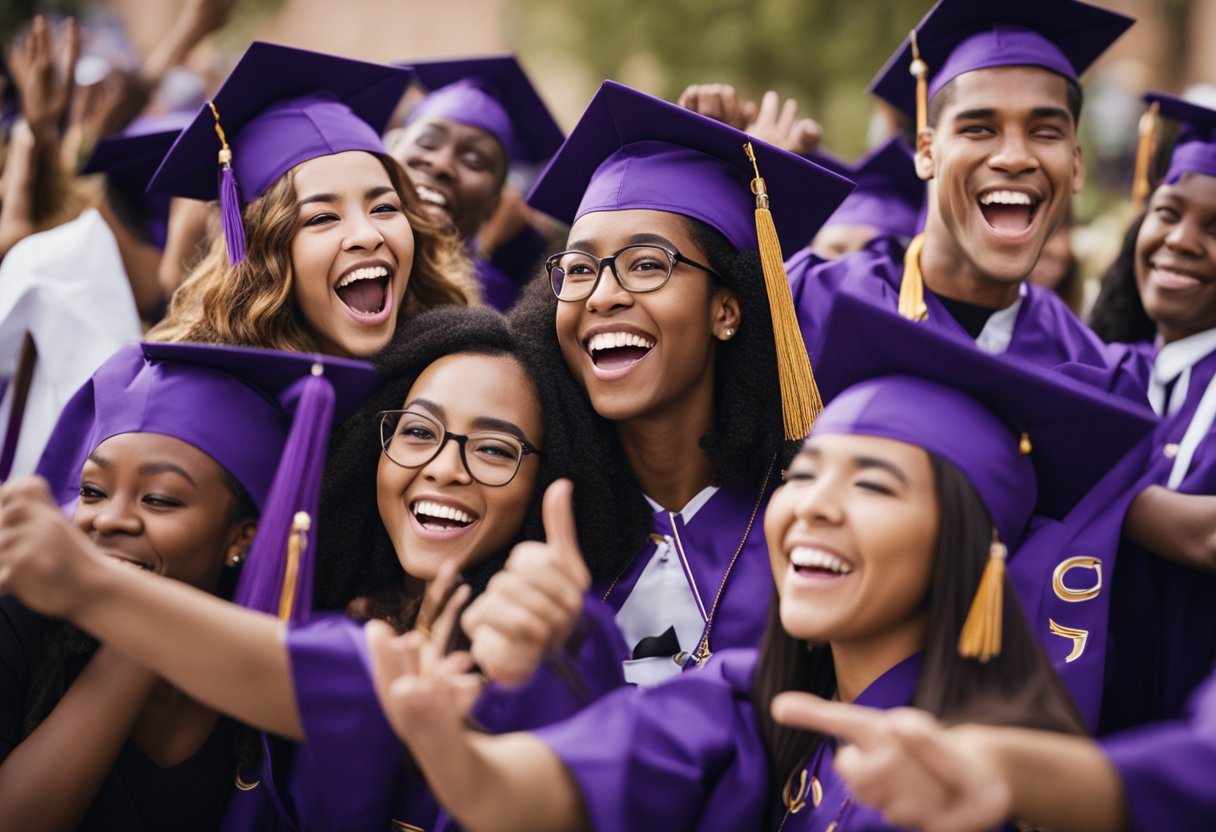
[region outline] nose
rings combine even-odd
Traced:
[[[594,311],[603,312],[611,309],[632,306],[633,302],[633,297],[631,293],[624,289],[616,275],[615,263],[602,262],[597,280],[592,292],[585,301],[588,311]]]
[[[92,509],[91,521],[88,525],[91,529],[104,536],[117,534],[138,535],[142,530],[142,522],[131,500],[121,496],[109,498],[102,503],[91,506],[80,506],[78,511],[86,511]]]
[[[444,443],[437,454],[423,469],[422,474],[428,481],[438,484],[470,484],[472,480],[463,459],[462,447],[459,441],[448,435],[444,437]]]
[[[988,159],[988,166],[1014,176],[1034,171],[1040,167],[1038,158],[1034,153],[1028,136],[1018,130],[1003,131],[995,149]]]
[[[451,145],[444,144],[437,147],[427,148],[416,145],[414,151],[415,165],[426,170],[437,179],[450,180],[455,177],[455,152]]]
[[[1201,256],[1203,252],[1202,238],[1205,232],[1199,225],[1187,216],[1183,216],[1181,220],[1174,224],[1166,237],[1165,242],[1168,248],[1173,252],[1194,256]]]
[[[794,507],[794,514],[797,519],[810,525],[836,525],[843,521],[843,511],[841,499],[841,490],[847,486],[844,482],[827,475],[821,475],[815,481],[800,488]]]
[[[375,251],[384,244],[384,238],[380,230],[366,213],[360,212],[346,221],[346,234],[343,244],[344,250],[352,251],[356,250]]]

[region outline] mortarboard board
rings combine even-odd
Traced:
[[[893,138],[881,146],[869,152],[853,164],[822,154],[814,154],[809,158],[822,166],[854,181],[856,187],[823,225],[860,225],[874,228],[886,234],[910,238],[917,233],[926,190],[924,181],[917,176],[912,153],[900,138]]]
[[[782,260],[794,251],[781,251],[781,239],[799,249],[849,194],[853,183],[803,158],[755,139],[725,124],[613,82],[605,80],[570,135],[535,184],[527,199],[531,206],[568,224],[592,212],[646,209],[682,214],[710,225],[739,250],[759,250],[773,323],[787,439],[804,437],[821,405],[802,341]]]
[[[166,155],[149,186],[149,190],[201,200],[220,199],[231,262],[243,260],[244,241],[239,212],[241,202],[257,198],[286,171],[309,159],[349,151],[385,153],[380,134],[413,76],[410,70],[261,42],[253,42],[208,105],[203,106]],[[217,153],[222,167],[222,176],[216,177]]]
[[[1151,413],[1068,377],[1010,357],[992,356],[864,300],[843,293],[835,301],[824,332],[820,385],[828,402],[811,435],[844,434],[890,438],[918,446],[954,464],[975,488],[995,524],[993,542],[970,609],[959,633],[958,648],[961,655],[983,662],[1000,653],[1006,546],[1020,543],[1033,514],[1061,520],[1122,457],[1151,432],[1156,423]]]
[[[108,437],[133,432],[159,433],[180,439],[209,455],[242,485],[260,511],[257,532],[238,585],[236,601],[249,608],[295,620],[306,616],[311,603],[312,557],[303,539],[315,515],[331,422],[355,409],[376,384],[374,370],[364,362],[300,354],[201,344],[148,343],[124,347],[99,368],[64,408],[37,469],[47,479],[58,502],[65,505],[78,495],[80,472],[88,455]]]
[[[167,152],[190,121],[190,116],[182,112],[138,118],[122,132],[100,138],[81,168],[81,175],[105,174],[110,188],[119,190],[128,200],[141,206],[148,225],[150,236],[158,248],[163,248],[167,229],[169,206],[169,197],[163,194],[148,194],[146,189],[153,175]]]
[[[564,139],[563,133],[515,57],[511,55],[457,59],[413,63],[409,65],[428,94],[409,115],[410,122],[423,118],[443,118],[484,130],[494,136],[503,147],[508,161],[543,162],[553,155]]]
[[[917,121],[917,131],[925,128],[923,109],[936,92],[963,73],[986,68],[1009,66],[1040,66],[1076,82],[1078,76],[1135,21],[1130,17],[1076,0],[939,0],[871,82],[869,90]],[[926,72],[926,89],[922,100],[912,68],[918,58]]]
[[[1169,165],[1162,181],[1167,184],[1173,184],[1185,173],[1198,173],[1216,177],[1216,111],[1171,95],[1153,92],[1146,95],[1144,100],[1151,105],[1156,103],[1158,114],[1179,122],[1179,132],[1170,155]]]

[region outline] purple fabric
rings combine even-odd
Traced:
[[[722,488],[701,507],[688,524],[671,512],[661,511],[654,514],[654,527],[657,532],[678,536],[698,591],[708,610],[737,551],[739,555],[722,592],[711,633],[710,648],[712,652],[737,647],[753,647],[759,644],[764,630],[768,604],[773,592],[773,581],[762,522],[763,506],[777,481],[778,472],[774,469],[769,483],[736,489]],[[655,552],[656,544],[649,542],[612,587],[601,586],[594,589],[615,610],[620,610]],[[744,535],[758,499],[763,501],[744,543]]]
[[[616,83],[605,80],[571,134],[532,189],[527,200],[531,206],[568,224],[590,212],[635,209],[662,210],[693,217],[718,230],[739,250],[756,250],[755,201],[749,186],[755,174],[742,146],[752,140],[761,175],[767,184],[775,227],[788,252],[810,239],[853,187],[847,180],[793,154],[753,139],[729,126]]]
[[[1171,154],[1169,166],[1162,181],[1167,184],[1174,184],[1186,173],[1197,173],[1216,177],[1216,110],[1170,95],[1154,92],[1144,96],[1147,103],[1157,103],[1160,108],[1160,114],[1179,123],[1180,129]]]
[[[1006,66],[1036,66],[1051,70],[1073,81],[1077,80],[1076,70],[1061,48],[1037,32],[1022,27],[997,23],[990,29],[968,37],[956,46],[942,65],[931,72],[928,94],[930,99],[944,86],[963,73],[986,68]]]
[[[1212,783],[1212,774],[1216,769],[1216,676],[1212,676],[1193,697],[1193,711],[1188,719],[1160,723],[1105,738],[1101,741],[1105,752],[1122,778],[1130,829],[1216,829],[1216,792]]]
[[[499,102],[471,80],[462,80],[449,85],[428,95],[410,114],[410,122],[425,118],[442,118],[483,130],[498,140],[508,159],[515,157],[515,139],[510,117]]]
[[[476,277],[481,287],[482,299],[484,303],[500,311],[505,312],[512,306],[520,294],[521,286],[516,284],[505,274],[474,252],[472,254]]]

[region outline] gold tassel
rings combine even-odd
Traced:
[[[755,177],[751,183],[751,189],[756,198],[755,220],[763,273],[771,312],[782,401],[785,439],[800,440],[807,436],[823,405],[797,319],[780,244],[769,208],[769,201],[764,180],[760,176],[752,144],[748,142],[743,147],[753,166]]]
[[[912,239],[906,251],[904,261],[904,272],[901,280],[898,309],[901,316],[918,323],[928,318],[928,312],[924,297],[924,285],[919,263],[920,254],[924,241],[924,232]]]
[[[221,165],[230,165],[232,158],[232,153],[230,148],[226,139],[226,135],[220,123],[220,117],[217,109],[212,101],[208,101],[207,104],[213,115],[215,122],[215,131],[221,143],[221,149],[218,155],[218,163]]]
[[[916,80],[916,126],[918,141],[921,133],[927,129],[927,112],[928,106],[927,77],[929,69],[927,63],[921,58],[918,46],[917,33],[915,29],[910,32],[910,38],[913,57],[909,70]]]
[[[278,616],[281,621],[290,621],[296,592],[301,557],[307,546],[307,533],[310,529],[311,523],[310,516],[301,510],[294,515],[287,547],[287,557],[281,590]]]
[[[1001,652],[1003,609],[1003,592],[1007,551],[994,528],[988,560],[959,637],[958,650],[961,656],[985,663]]]
[[[1139,123],[1139,137],[1136,154],[1131,199],[1134,209],[1140,211],[1150,191],[1150,171],[1155,150],[1156,127],[1159,108],[1159,102],[1154,101],[1141,117]]]

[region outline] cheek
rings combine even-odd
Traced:
[[[790,491],[788,486],[782,486],[771,497],[764,514],[763,524],[770,560],[770,565],[779,590],[781,585],[780,577],[785,573],[787,564],[783,546],[783,540],[795,519],[794,511],[796,495]]]

